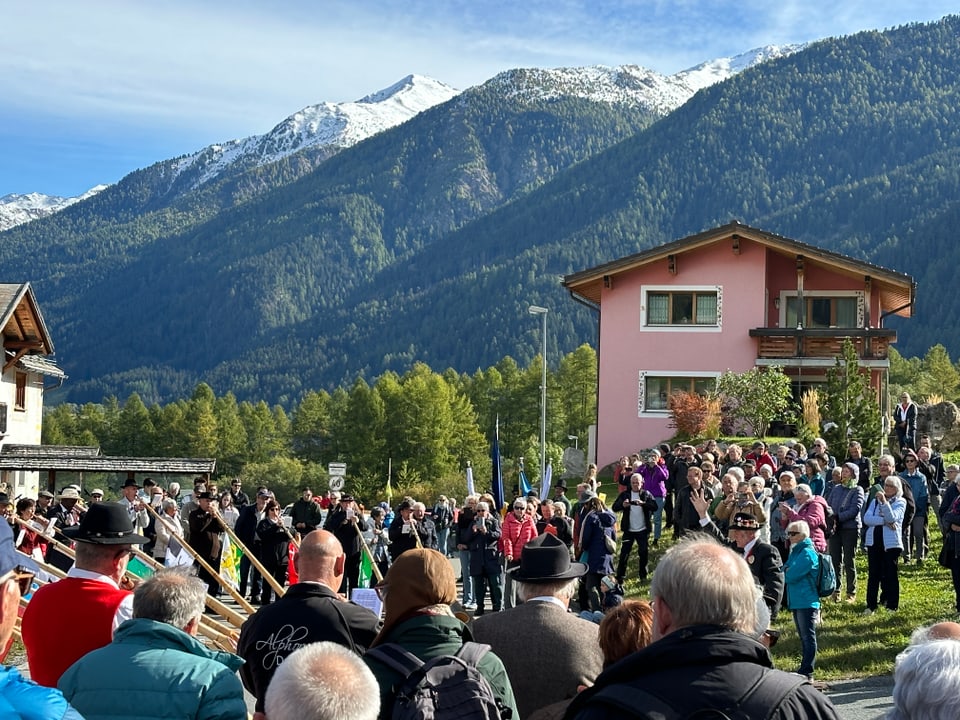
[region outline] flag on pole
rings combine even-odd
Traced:
[[[541,502],[547,499],[551,488],[552,474],[552,464],[548,461],[544,475],[544,479],[541,491]]]
[[[496,420],[494,441],[491,454],[492,464],[492,494],[496,505],[495,512],[500,513],[504,506],[504,494],[499,446],[499,416],[497,415]]]
[[[297,547],[292,541],[288,543],[288,582],[290,586],[298,583],[299,579],[295,561],[297,551]]]
[[[391,481],[392,467],[392,457],[388,461],[388,474],[385,491],[388,503],[392,506],[392,501],[393,493]]]
[[[469,460],[467,463],[466,473],[467,495],[475,495],[475,490],[473,472],[471,464]]]
[[[357,587],[365,588],[373,587],[375,583],[371,583],[373,575],[372,565],[369,554],[365,551],[361,551],[361,561],[358,578]]]
[[[195,560],[176,538],[171,538],[169,542],[165,555],[164,565],[167,567],[173,567],[192,566]]]
[[[242,553],[237,545],[231,542],[229,535],[225,534],[223,538],[220,572],[221,577],[231,585],[236,590],[239,585],[239,563]]]
[[[520,487],[521,495],[525,497],[531,490],[531,487],[522,464],[519,471],[519,483]]]

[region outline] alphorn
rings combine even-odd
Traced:
[[[224,527],[231,540],[242,552],[270,586],[274,590],[278,597],[282,597],[285,593],[284,589],[279,583],[265,568],[259,560],[239,539],[233,530],[224,523]],[[279,525],[283,530],[287,537],[293,539],[281,521]]]
[[[206,594],[205,598],[206,606],[229,621],[236,628],[240,628],[244,621],[246,619],[216,598]],[[136,556],[155,570],[161,569],[165,566],[156,559],[151,557],[136,547],[133,552]],[[228,634],[234,630],[209,617],[203,616],[202,620],[213,625],[224,634]]]
[[[216,570],[187,543],[184,542],[180,544],[196,562],[202,567],[233,597],[237,604],[249,614],[253,614],[255,611],[252,605],[235,589],[225,580],[224,580]],[[149,512],[158,517],[156,512],[150,505],[146,505]]]
[[[360,539],[363,551],[367,554],[371,564],[371,569],[378,583],[383,582],[383,576],[377,565],[371,550],[364,538],[362,532],[359,527],[359,523],[354,523],[355,529]]]

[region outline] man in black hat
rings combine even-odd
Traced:
[[[416,520],[413,515],[414,501],[404,499],[398,506],[396,516],[388,530],[388,535],[390,542],[388,549],[393,562],[405,551],[423,546],[423,542],[419,533],[420,529]]]
[[[571,562],[567,546],[552,534],[543,534],[526,543],[521,550],[520,566],[509,570],[522,604],[504,611],[475,618],[471,624],[475,641],[488,644],[503,662],[512,683],[520,718],[528,717],[537,709],[575,696],[580,685],[592,685],[602,668],[603,660],[598,641],[598,625],[571,614],[567,609],[580,578],[587,572],[587,565]],[[539,672],[538,668],[549,668],[549,672]]]
[[[133,526],[139,532],[148,527],[150,520],[150,516],[138,492],[140,488],[135,479],[129,477],[121,487],[122,498],[118,501],[127,511]]]
[[[22,634],[32,679],[45,686],[55,687],[62,673],[81,656],[110,642],[114,630],[123,622],[132,617],[132,593],[123,578],[133,546],[145,543],[146,539],[135,532],[125,508],[118,503],[105,502],[92,504],[80,524],[63,530],[64,535],[75,541],[76,562],[63,580],[43,586],[34,593],[23,615]]]
[[[215,573],[219,573],[222,546],[221,535],[225,530],[224,523],[217,512],[212,493],[204,491],[195,494],[199,507],[190,513],[188,520],[190,532],[189,545],[206,563],[212,567]],[[217,575],[211,573],[197,562],[197,576],[208,585],[208,594],[215,597],[221,593],[221,586]]]
[[[734,515],[728,527],[729,540],[710,519],[707,512],[710,503],[702,492],[691,497],[691,501],[700,516],[700,525],[720,542],[743,555],[749,566],[756,583],[763,593],[763,599],[770,612],[771,620],[775,619],[780,608],[784,587],[784,576],[779,551],[772,545],[762,542],[758,537],[760,524],[752,513],[739,512]]]

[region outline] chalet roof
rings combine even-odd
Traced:
[[[0,450],[0,470],[40,470],[169,474],[199,475],[215,472],[216,460],[212,458],[152,458],[109,456],[102,455],[98,447],[79,446],[23,445],[4,445]]]
[[[870,277],[874,287],[880,294],[881,306],[905,317],[911,317],[915,295],[916,285],[912,276],[813,245],[748,226],[735,221],[725,225],[654,247],[565,277],[563,283],[571,293],[599,305],[604,279],[680,253],[689,251],[724,240],[748,239],[786,256],[801,257],[828,265],[838,272],[858,277]]]
[[[57,366],[55,362],[41,355],[24,355],[18,361],[18,365],[25,370],[36,373],[55,377],[63,379],[67,377],[63,370]]]
[[[17,344],[28,344],[30,349],[48,355],[54,352],[53,344],[32,289],[29,283],[21,284],[0,284],[0,326],[2,330],[4,347],[10,348]]]

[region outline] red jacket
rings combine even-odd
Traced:
[[[505,557],[512,557],[514,562],[519,562],[521,549],[527,542],[537,536],[536,526],[533,520],[529,515],[525,515],[523,521],[517,520],[515,513],[511,510],[506,516],[502,525],[501,536],[498,542],[500,550]]]
[[[22,622],[22,636],[26,651],[31,678],[40,685],[55,688],[62,674],[82,656],[111,642],[114,617],[120,604],[130,591],[117,589],[101,581],[76,578],[67,578],[42,587],[34,593],[24,612]]]

